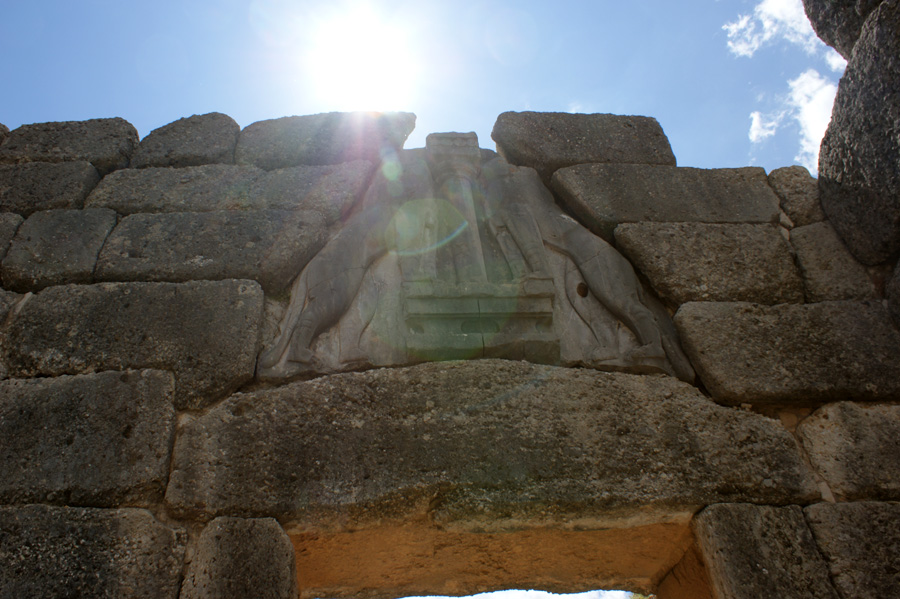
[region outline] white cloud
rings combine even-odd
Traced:
[[[739,56],[751,57],[766,43],[776,39],[782,39],[802,47],[808,54],[815,54],[822,45],[812,28],[803,9],[802,0],[763,0],[755,7],[752,15],[740,15],[736,21],[724,25],[723,29],[727,32],[728,40],[727,44],[730,51]]]
[[[750,116],[751,120],[751,124],[749,132],[749,138],[752,143],[758,143],[765,139],[774,136],[783,118],[784,112],[773,116],[769,115],[764,116],[760,111],[754,111]]]
[[[800,142],[801,148],[795,159],[812,172],[817,172],[819,147],[831,118],[832,107],[837,90],[837,86],[813,69],[809,69],[794,79],[789,81],[790,93],[787,101],[792,110],[792,115],[799,125],[801,136]]]
[[[843,73],[847,65],[847,61],[835,50],[829,47],[825,55],[826,62],[833,71]]]

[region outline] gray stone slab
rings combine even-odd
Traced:
[[[734,599],[784,598],[801,599],[841,599],[830,581],[828,568],[818,551],[813,537],[798,506],[775,507],[740,504],[722,504],[709,506],[696,517],[693,524],[694,534],[707,567],[715,597]]]
[[[240,135],[235,154],[235,163],[240,164],[249,164],[270,170],[307,164],[314,165],[333,164],[361,159],[376,163],[381,163],[382,151],[399,150],[415,126],[415,114],[400,112],[375,113],[371,112],[333,112],[313,115],[294,116],[256,122],[244,128]]]
[[[667,138],[658,122],[650,117],[603,114],[583,114],[528,112],[506,112],[499,115],[492,132],[499,153],[511,164],[535,168],[547,183],[555,170],[574,165],[590,163],[623,163],[675,165],[676,161]]]
[[[858,400],[892,400],[900,398],[900,333],[893,327],[887,312],[880,303],[847,301],[800,305],[788,304],[769,306],[746,303],[693,302],[682,305],[674,318],[684,348],[701,379],[717,401],[732,404],[790,403],[807,405],[851,398]]]
[[[0,148],[0,163],[88,161],[92,163],[102,176],[114,170],[128,166],[130,158],[138,144],[138,135],[136,129],[122,118],[105,118],[81,121],[51,122],[24,125],[10,132]]]
[[[264,391],[236,394],[186,426],[177,442],[166,502],[179,515],[265,515],[309,523],[327,521],[340,526],[427,511],[430,520],[461,530],[506,530],[537,522],[550,526],[579,522],[581,527],[654,523],[688,518],[700,505],[735,500],[769,503],[806,502],[819,494],[792,438],[775,420],[715,405],[689,385],[667,377],[626,375],[495,360],[480,360],[335,375]]]
[[[877,499],[900,500],[900,405],[863,405],[851,402],[841,402],[822,407],[798,426],[798,434],[814,468],[827,483],[836,497],[842,500]]]
[[[276,294],[285,290],[305,265],[322,247],[327,239],[323,217],[314,212],[275,210],[223,210],[219,211],[149,214],[133,214],[125,217],[111,234],[97,261],[96,281],[165,281],[178,282],[194,280],[256,279],[269,294]]]
[[[4,287],[18,292],[35,291],[48,286],[72,283],[88,283],[92,281],[98,255],[104,243],[116,224],[117,216],[114,211],[107,209],[86,209],[82,210],[51,210],[34,213],[19,227],[0,268]]]
[[[149,512],[139,509],[104,510],[100,509],[51,507],[38,505],[0,508],[0,596],[21,599],[37,599],[83,597],[99,599],[119,599],[125,597],[177,598],[185,550],[185,536],[183,532],[160,523]]]
[[[130,166],[134,168],[157,167],[177,167],[198,166],[208,164],[234,164],[234,152],[240,130],[239,125],[229,116],[216,112],[179,119],[174,122],[154,130],[141,141],[131,160]]]
[[[552,185],[557,197],[583,224],[605,239],[612,240],[613,231],[619,223],[642,222],[770,223],[779,223],[779,200],[768,184],[764,169],[754,167],[731,169],[701,169],[651,165],[621,164],[592,164],[575,166],[558,171],[553,175]]]
[[[782,210],[787,214],[794,226],[803,226],[819,222],[826,219],[819,200],[818,182],[804,166],[794,165],[773,170],[768,175],[768,182],[779,198]]]
[[[690,301],[744,301],[771,304],[803,301],[803,285],[788,244],[775,225],[684,223],[625,223],[615,229],[616,245],[648,279],[660,297],[678,304]]]
[[[296,567],[292,543],[276,520],[270,518],[262,519],[249,519],[220,517],[209,523],[200,536],[196,553],[191,562],[182,586],[180,599],[295,599],[298,595]]]
[[[7,326],[4,353],[12,377],[51,376],[109,370],[153,368],[173,371],[176,383],[175,404],[178,409],[198,408],[229,394],[253,377],[263,309],[263,292],[255,281],[230,281],[181,283],[108,283],[51,287],[31,297]]]
[[[806,300],[810,302],[837,300],[869,299],[874,297],[874,287],[865,267],[854,258],[828,222],[821,222],[796,228],[791,231],[791,243],[796,252],[798,264],[804,280]]]
[[[22,216],[12,213],[0,213],[0,261],[5,257],[11,242],[20,226],[24,220]]]
[[[0,165],[0,210],[18,213],[26,217],[36,211],[55,209],[81,209],[87,196],[100,180],[98,172],[89,162],[83,161],[57,163],[37,162],[14,165]]]
[[[850,59],[852,50],[860,34],[864,22],[869,13],[878,6],[881,0],[803,0],[805,11],[816,33],[825,43],[834,48],[846,59]]]
[[[900,556],[900,503],[859,502],[838,504],[820,503],[805,508],[804,512],[821,552],[828,563],[834,585],[844,599],[878,597],[900,597],[900,568],[897,563]]]
[[[162,497],[168,477],[169,462],[175,429],[175,412],[173,406],[174,379],[169,372],[145,370],[33,379],[13,379],[0,382],[0,496],[1,503],[20,504],[35,502],[102,507],[115,507],[122,504],[145,505]]]

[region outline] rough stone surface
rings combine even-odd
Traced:
[[[900,328],[900,269],[895,265],[893,274],[886,287],[886,295],[888,303],[888,307],[891,315],[896,325]]]
[[[617,246],[648,279],[660,297],[678,304],[690,301],[745,301],[768,304],[803,301],[803,285],[791,255],[790,246],[774,225],[684,223],[635,223],[619,225],[614,232]]]
[[[279,293],[287,288],[302,268],[324,244],[326,231],[322,217],[314,212],[275,210],[254,210],[246,211],[225,210],[221,211],[129,215],[122,220],[110,236],[97,261],[96,281],[166,281],[177,282],[193,280],[256,279],[268,293]]]
[[[896,503],[863,502],[838,504],[820,503],[807,507],[804,511],[820,550],[828,563],[834,585],[844,598],[891,597],[900,597],[900,505]]]
[[[146,370],[34,379],[14,379],[0,382],[0,495],[0,502],[7,504],[37,502],[100,507],[115,507],[125,502],[144,504],[162,497],[166,484],[175,424],[175,412],[172,405],[174,381],[169,372]]]
[[[9,133],[9,128],[5,125],[1,123],[0,124],[0,145],[5,140]]]
[[[192,560],[182,587],[180,599],[296,599],[298,592],[293,545],[275,519],[248,519],[221,517],[210,522],[200,536],[197,552]]]
[[[836,497],[842,500],[877,499],[900,500],[900,405],[862,405],[851,402],[841,402],[823,407],[802,422],[798,428],[798,433],[814,467],[827,483]]]
[[[896,255],[900,248],[900,136],[896,133],[900,128],[900,0],[886,0],[868,18],[839,86],[830,124],[822,141],[819,160],[819,179],[822,206],[838,233],[858,260],[869,265],[879,264]]]
[[[91,282],[100,249],[116,224],[117,216],[114,211],[107,209],[85,209],[81,210],[51,210],[34,213],[19,227],[0,268],[4,287],[21,292],[38,290],[51,285]]]
[[[0,147],[0,163],[88,161],[93,164],[102,176],[114,170],[128,166],[129,160],[138,144],[138,135],[136,129],[122,118],[106,118],[82,121],[52,122],[24,125],[12,131]]]
[[[835,49],[845,58],[849,60],[854,46],[859,38],[862,27],[869,13],[878,6],[881,0],[803,0],[805,11],[817,35],[827,44]]]
[[[147,511],[138,509],[107,510],[84,508],[59,508],[37,505],[18,507],[0,507],[0,597],[31,599],[86,597],[101,599],[116,599],[127,597],[177,598],[184,554],[184,534],[159,522]]]
[[[234,152],[240,130],[239,125],[229,116],[219,113],[209,113],[180,119],[153,131],[141,141],[129,165],[133,168],[158,167],[183,167],[210,164],[234,164]]]
[[[6,256],[11,242],[20,226],[24,220],[20,215],[12,213],[0,213],[0,261]]]
[[[21,377],[83,373],[104,370],[154,368],[173,371],[176,382],[175,406],[180,409],[201,407],[230,393],[253,377],[263,306],[263,292],[255,281],[201,281],[186,283],[110,283],[51,287],[31,297],[7,326],[6,361],[12,376]]]
[[[818,182],[804,166],[795,165],[774,170],[768,174],[768,182],[778,196],[782,210],[788,215],[794,226],[803,226],[819,222],[825,219],[819,200]]]
[[[382,152],[400,149],[415,126],[415,114],[400,112],[376,113],[355,112],[348,113],[333,112],[313,115],[287,117],[256,122],[243,129],[240,135],[235,154],[236,164],[250,164],[269,170],[306,164],[311,165],[333,164],[361,159],[376,163],[381,163]]]
[[[827,221],[796,228],[791,231],[791,242],[796,252],[798,264],[803,277],[807,302],[817,302],[835,300],[868,299],[874,297],[874,287],[864,266],[851,255],[832,227]]]
[[[675,165],[676,161],[668,140],[658,122],[650,117],[597,114],[545,113],[537,112],[505,112],[498,116],[491,135],[497,146],[498,152],[511,164],[535,168],[547,183],[555,170],[579,164],[594,163],[625,163]]]
[[[714,405],[693,387],[670,378],[589,371],[492,360],[481,360],[337,375],[254,393],[236,394],[186,426],[178,440],[166,500],[175,513],[207,517],[224,514],[277,516],[309,523],[336,518],[341,522],[369,522],[422,510],[445,528],[501,530],[579,522],[584,528],[622,520],[640,524],[687,516],[700,505],[735,500],[771,503],[805,502],[819,495],[791,437],[775,420]]]
[[[616,226],[621,223],[639,222],[771,223],[778,223],[780,211],[777,197],[769,186],[763,169],[755,167],[735,169],[700,169],[653,165],[619,164],[592,164],[569,167],[556,172],[551,182],[557,197],[581,222],[604,239],[611,240]]]
[[[893,327],[887,312],[880,303],[847,301],[800,305],[788,304],[767,306],[745,303],[692,302],[682,305],[674,317],[684,348],[703,382],[717,401],[731,404],[787,402],[809,404],[852,398],[860,400],[890,400],[900,398],[900,333]]]
[[[749,599],[787,597],[794,599],[841,599],[830,582],[828,568],[820,554],[800,508],[796,506],[776,507],[741,504],[721,504],[707,507],[695,518],[693,527],[700,549],[704,556],[715,597],[733,599]]]
[[[52,209],[82,208],[87,196],[100,180],[97,170],[88,161],[58,163],[38,162],[15,165],[0,165],[0,210],[17,213],[27,217],[33,212]]]

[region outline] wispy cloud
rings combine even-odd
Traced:
[[[809,69],[793,80],[789,81],[790,93],[788,101],[793,110],[792,115],[800,126],[800,151],[795,158],[812,172],[817,170],[819,147],[830,120],[837,86],[813,69]]]
[[[755,111],[750,114],[751,122],[749,133],[750,142],[758,143],[767,138],[771,137],[775,134],[783,119],[784,113],[779,113],[775,115],[763,115],[760,111]]]
[[[806,16],[801,0],[764,0],[755,7],[752,15],[739,15],[737,19],[723,26],[728,36],[728,49],[738,56],[752,57],[763,45],[773,40],[785,40],[801,47],[809,54],[814,54],[819,50],[821,45]]]

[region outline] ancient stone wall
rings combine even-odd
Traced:
[[[504,588],[540,588],[560,592],[619,587],[673,597],[900,597],[900,334],[886,306],[884,267],[866,268],[849,253],[820,206],[817,182],[801,167],[702,170],[678,167],[661,127],[648,117],[505,112],[493,129],[499,155],[479,148],[473,134],[434,135],[424,150],[402,150],[415,120],[413,114],[333,114],[260,121],[243,129],[221,113],[181,119],[143,138],[121,118],[0,128],[0,597],[396,597],[415,594],[461,594]]]

